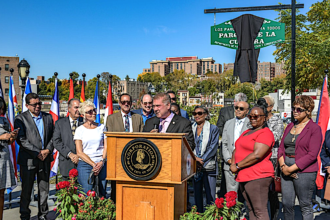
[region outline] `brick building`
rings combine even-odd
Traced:
[[[150,62],[150,68],[145,68],[144,67],[143,72],[149,73],[154,72],[158,72],[162,77],[165,76],[170,73],[174,72],[175,68],[177,70],[184,70],[186,73],[194,75],[204,75],[209,71],[215,73],[222,73],[222,68],[221,64],[215,63],[215,61],[212,57],[199,59],[198,58],[197,56],[192,56],[190,57],[169,57],[165,59],[167,60],[154,60]]]
[[[258,61],[257,82],[261,81],[259,80],[263,78],[268,81],[272,81],[274,77],[276,77],[282,74],[286,74],[286,72],[284,68],[284,62],[279,63],[267,62],[262,62]],[[231,69],[234,69],[234,63],[227,63],[229,64],[224,63],[223,65],[224,69],[224,72]]]
[[[11,76],[10,69],[12,68],[14,69],[13,76],[14,85],[15,91],[19,105],[21,105],[21,88],[19,87],[20,83],[19,75],[17,66],[19,63],[19,57],[0,56],[1,78],[1,82],[5,101],[8,102],[9,88],[10,74]]]
[[[115,90],[113,94],[115,95],[115,99],[119,100],[118,99],[118,96],[123,93],[127,93],[131,95],[133,100],[133,101],[137,101],[139,98],[140,93],[144,90],[145,93],[148,93],[148,84],[147,82],[143,83],[145,82],[134,81],[136,80],[134,79],[127,80],[129,81],[123,80],[119,81],[116,86],[117,90],[117,91]]]

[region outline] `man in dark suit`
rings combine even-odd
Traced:
[[[69,171],[77,167],[77,164],[79,159],[76,153],[76,147],[73,139],[76,128],[83,124],[82,120],[79,121],[80,117],[79,106],[80,102],[79,99],[74,98],[68,101],[68,108],[69,116],[64,118],[59,119],[55,124],[55,130],[53,135],[53,139],[54,147],[58,150],[59,154],[59,165],[60,171],[63,180],[69,180]]]
[[[235,109],[236,103],[241,102],[239,101],[247,102],[247,96],[243,93],[239,93],[235,95],[234,101],[234,105],[225,107],[220,110],[218,119],[217,124],[218,129],[219,127],[220,132],[220,136],[222,136],[223,131],[225,124],[228,120],[233,119],[235,116]],[[222,155],[222,144],[220,148],[220,150],[221,170],[221,183],[220,190],[218,193],[218,197],[224,197],[224,196],[226,193],[226,183],[224,171],[224,163]]]
[[[166,94],[168,94],[170,96],[171,102],[172,103],[176,103],[177,100],[176,95],[174,91],[167,91]],[[185,109],[180,108],[180,112],[182,117],[189,119],[189,115],[188,115],[187,111],[183,110]]]
[[[156,117],[147,120],[145,125],[143,129],[144,132],[150,132],[173,133],[186,133],[187,140],[192,150],[194,150],[195,146],[194,138],[191,123],[188,119],[182,117],[175,114],[171,112],[170,108],[171,104],[170,97],[169,95],[162,93],[158,93],[154,98],[153,102],[154,110]],[[155,129],[156,126],[159,129]]]
[[[155,116],[153,109],[153,99],[151,95],[149,94],[143,94],[141,98],[141,108],[136,110],[131,111],[135,113],[136,113],[142,116],[144,125],[146,121],[147,120]]]
[[[108,116],[106,120],[106,125],[108,133],[109,132],[142,132],[143,126],[143,121],[142,116],[131,111],[132,102],[132,98],[129,94],[125,93],[124,93],[119,96],[119,101],[120,109],[122,109],[118,112]],[[111,181],[111,198],[115,203],[116,199],[116,185],[115,181]]]
[[[34,185],[35,175],[37,175],[38,191],[38,216],[40,220],[46,219],[46,215],[48,214],[48,206],[47,202],[49,190],[49,181],[51,161],[53,160],[52,154],[54,149],[52,139],[54,128],[53,120],[51,115],[41,111],[42,103],[40,100],[38,95],[34,93],[31,93],[26,96],[26,106],[29,110],[15,117],[14,125],[15,129],[20,127],[17,139],[16,140],[20,147],[18,157],[18,163],[20,166],[20,173],[22,181],[22,186],[20,206],[21,219],[30,219],[31,212],[29,206],[31,199],[31,193]]]

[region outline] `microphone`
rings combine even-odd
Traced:
[[[159,126],[160,120],[161,119],[157,118],[154,123],[154,128],[152,129],[156,129],[159,130]]]

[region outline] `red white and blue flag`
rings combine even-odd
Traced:
[[[330,117],[330,103],[328,89],[327,84],[328,86],[328,80],[327,76],[325,76],[324,81],[322,87],[319,105],[318,109],[318,113],[316,121],[319,126],[321,127],[323,140],[322,141],[322,145],[324,140],[326,131],[330,129],[330,125],[329,121]],[[317,175],[316,182],[317,188],[319,189],[323,189],[324,181],[324,174],[322,171],[322,169],[320,155],[318,155],[318,159],[317,157],[319,167],[320,169]]]
[[[59,101],[58,86],[57,79],[55,79],[55,90],[52,101],[51,105],[50,112],[49,112],[52,116],[54,123],[59,119]],[[50,177],[55,176],[57,173],[58,169],[59,157],[58,159],[59,155],[58,150],[54,149],[53,154],[54,159],[51,163],[51,170]]]
[[[18,106],[17,99],[14,87],[13,78],[13,76],[11,76],[10,79],[9,89],[8,108],[8,116],[7,116],[12,132],[14,129],[14,121],[15,117],[18,113]],[[17,182],[17,165],[16,150],[15,143],[12,143],[12,144],[8,146],[10,154],[10,158],[12,163],[14,167],[16,180]],[[14,187],[8,190],[9,193],[10,191],[17,186]]]
[[[106,106],[104,120],[104,125],[106,125],[106,123],[108,115],[114,114],[113,113],[113,109],[112,94],[111,82],[109,82],[108,93],[107,97]]]

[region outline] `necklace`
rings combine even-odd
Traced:
[[[296,138],[296,128],[302,126],[306,125],[309,121],[309,120],[303,123],[297,124],[299,125],[294,125],[294,131],[293,129],[294,134],[293,135],[292,142],[294,142]]]

